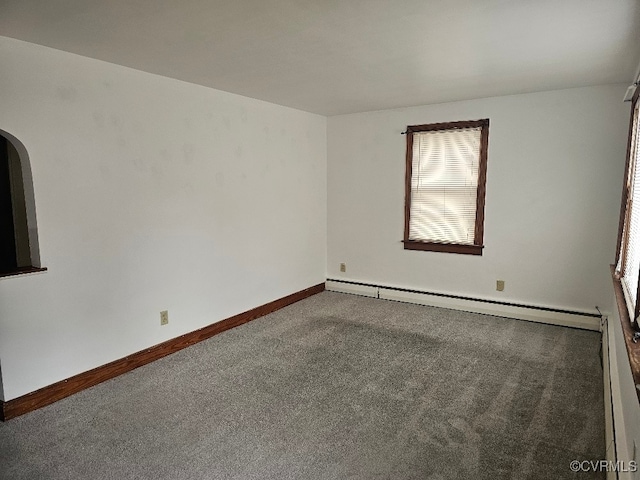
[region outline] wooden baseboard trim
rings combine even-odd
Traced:
[[[20,397],[7,401],[0,401],[0,420],[5,421],[43,407],[69,396],[147,364],[228,330],[273,312],[325,290],[325,283],[316,285],[207,326],[195,331],[167,341],[144,350],[45,387]]]

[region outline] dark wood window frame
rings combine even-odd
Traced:
[[[405,187],[405,224],[403,245],[405,250],[417,250],[477,255],[482,255],[484,246],[483,242],[484,228],[484,211],[486,187],[486,177],[488,150],[489,118],[475,121],[460,121],[408,126],[406,132],[406,164]],[[455,129],[481,128],[481,140],[479,156],[479,167],[476,206],[474,241],[472,245],[455,243],[427,242],[410,239],[411,189],[413,154],[413,134],[418,132],[454,130]]]
[[[630,220],[630,170],[633,166],[631,161],[633,128],[636,105],[639,99],[640,86],[633,96],[631,104],[625,169],[622,192],[616,254],[616,263],[611,268],[616,304],[620,319],[627,352],[633,378],[636,385],[640,385],[640,345],[634,337],[638,335],[639,330],[636,320],[640,313],[640,301],[636,301],[633,314],[634,318],[630,316],[620,273],[616,271],[616,267],[620,262],[624,273],[625,255],[628,239],[626,226]],[[640,282],[639,282],[637,299],[640,299]],[[636,389],[636,393],[640,402],[640,390]]]
[[[616,264],[621,263],[622,267],[620,272],[624,272],[626,259],[626,251],[628,244],[628,229],[626,228],[630,221],[631,211],[631,200],[630,184],[633,180],[630,178],[631,170],[634,166],[631,161],[632,149],[633,128],[634,122],[636,105],[638,101],[640,93],[640,86],[636,91],[631,102],[625,169],[621,199],[620,215],[618,229],[616,256]],[[640,301],[636,301],[633,318],[627,316],[637,329],[634,320],[640,316]],[[622,273],[614,271],[614,280],[619,283],[622,289],[621,281]],[[640,281],[638,284],[638,294],[640,294]],[[640,295],[637,295],[636,299],[640,300]]]
[[[615,271],[615,265],[610,265],[614,286],[614,291],[616,304],[618,311],[623,333],[625,344],[635,386],[640,384],[640,343],[634,342],[634,334],[638,331],[633,328],[634,324],[629,315],[629,311],[625,300],[624,293],[620,280]],[[636,393],[640,403],[640,390],[636,387]]]

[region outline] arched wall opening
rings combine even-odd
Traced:
[[[34,191],[31,167],[28,153],[23,143],[8,132],[0,129],[0,276],[4,276],[34,271],[43,270],[41,263],[38,236]]]

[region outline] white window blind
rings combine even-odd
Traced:
[[[639,108],[640,104],[636,103],[634,111],[630,149],[628,184],[627,215],[627,220],[624,227],[622,255],[619,261],[618,270],[621,275],[621,279],[630,313],[630,317],[634,319],[635,315],[640,264],[640,156],[639,139],[640,135]]]
[[[470,128],[417,132],[413,133],[413,144],[409,233],[409,239],[420,241],[473,245],[475,234],[481,138],[482,128]]]

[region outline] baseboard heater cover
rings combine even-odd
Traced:
[[[519,304],[474,298],[381,285],[333,279],[327,279],[326,290],[361,295],[383,299],[438,307],[537,322],[596,331],[600,331],[601,327],[600,314]]]
[[[605,422],[605,459],[613,464],[617,461],[617,456],[615,438],[614,415],[614,396],[619,399],[620,395],[618,381],[615,396],[613,392],[613,385],[614,377],[619,381],[616,359],[612,357],[612,352],[615,357],[615,344],[610,345],[609,337],[614,334],[610,333],[609,318],[603,318],[602,345],[602,365],[603,375]],[[617,479],[617,472],[607,472],[607,480],[612,480]]]
[[[43,407],[105,381],[123,374],[207,339],[213,336],[273,312],[325,290],[325,282],[278,299],[250,310],[217,322],[197,330],[172,339],[136,353],[66,379],[14,399],[6,401],[0,401],[0,420],[5,421]]]

